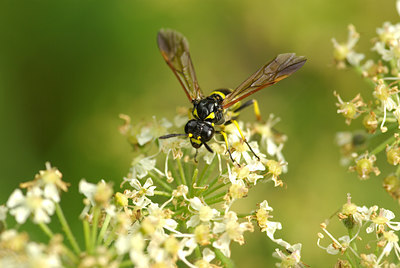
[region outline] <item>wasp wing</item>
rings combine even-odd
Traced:
[[[271,61],[263,66],[235,89],[230,94],[226,96],[222,103],[223,108],[225,109],[246,97],[264,88],[274,84],[287,77],[302,67],[306,63],[306,58],[302,56],[297,56],[293,53],[288,53],[284,54],[280,54]]]
[[[186,94],[190,101],[202,99],[203,95],[197,81],[195,72],[190,56],[188,43],[185,37],[180,33],[170,29],[163,29],[158,32],[157,41],[159,49],[162,55],[169,67],[170,67],[182,86]]]

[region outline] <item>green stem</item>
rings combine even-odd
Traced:
[[[93,217],[92,221],[91,238],[91,242],[92,248],[93,250],[96,246],[97,237],[98,225],[101,209],[99,206],[95,205],[93,208]]]
[[[195,254],[197,259],[201,259],[202,256],[201,251],[199,246],[197,245],[195,249]]]
[[[79,262],[78,256],[75,255],[67,246],[63,245],[62,248],[63,250],[63,254],[64,252],[67,257],[68,255],[68,257],[71,261],[72,262],[70,266],[69,267],[75,267],[76,267],[78,262]],[[66,264],[67,268],[68,266]]]
[[[83,225],[84,235],[86,250],[87,252],[91,253],[92,251],[90,240],[90,227],[89,223],[87,219],[83,219]]]
[[[152,172],[149,172],[149,176],[156,182],[157,182],[157,184],[163,188],[168,192],[172,192],[172,188],[162,179]]]
[[[192,188],[195,186],[198,174],[198,169],[196,168],[193,173],[193,174],[190,185],[189,190],[189,196],[192,197],[193,195],[193,191],[196,189]]]
[[[199,172],[198,168],[196,168],[193,173],[192,180],[192,184],[197,186],[198,172]]]
[[[351,267],[355,268],[359,266],[354,262],[354,261],[352,257],[350,255],[347,249],[345,253],[345,254],[347,258],[347,259],[351,265]]]
[[[169,160],[169,164],[168,166],[170,167],[169,170],[177,185],[181,185],[182,183],[180,176],[179,177],[177,173],[177,169],[175,163],[176,162],[173,162],[170,158]]]
[[[171,193],[169,193],[167,192],[154,190],[154,194],[157,195],[162,196],[171,197]]]
[[[205,199],[206,204],[211,205],[209,204],[214,204],[220,202],[224,200],[223,198],[226,194],[226,192],[222,192],[218,194],[209,198]]]
[[[367,136],[367,140],[371,141],[372,140],[376,138],[377,137],[381,137],[383,133],[382,133],[378,131],[377,131],[373,134],[371,134]],[[387,127],[388,129],[386,133],[383,134],[386,134],[398,128],[398,124],[392,124]],[[375,113],[378,113],[378,111],[375,111]],[[385,120],[388,121],[388,119]]]
[[[216,256],[222,263],[224,267],[229,268],[234,268],[235,266],[234,262],[229,258],[224,255],[220,250],[216,249],[214,249]]]
[[[355,243],[355,239],[353,239],[350,244],[355,251],[357,251],[357,244]],[[350,240],[353,238],[353,234],[352,229],[349,229],[348,227],[348,232]]]
[[[384,150],[385,149],[387,144],[391,144],[392,143],[397,139],[393,136],[391,136],[391,137],[387,139],[376,147],[370,152],[371,155],[375,155],[380,152]]]
[[[196,186],[202,186],[203,184],[204,179],[209,177],[210,173],[214,170],[214,168],[218,161],[216,156],[214,158],[211,163],[210,165],[206,164],[206,165],[203,170],[198,181],[198,185]]]
[[[177,158],[177,159],[176,163],[177,162],[180,175],[182,183],[182,184],[187,185],[187,183],[184,171],[182,167],[181,159],[179,158]]]
[[[50,228],[44,223],[40,223],[38,224],[39,226],[46,235],[51,239],[54,235]]]
[[[114,229],[110,231],[110,233],[107,238],[105,242],[104,243],[105,246],[108,247],[109,247],[111,243],[115,240],[115,227]]]
[[[132,267],[133,264],[131,260],[127,259],[129,260],[126,260],[120,263],[119,266],[120,267]]]
[[[346,250],[346,256],[348,260],[352,266],[353,267],[358,267],[358,264],[354,260],[349,253],[349,250]],[[353,239],[350,243],[351,244],[348,246],[352,247],[356,252],[357,250],[357,246],[355,242],[355,239]],[[352,229],[348,228],[347,227],[348,233],[350,240],[353,238],[353,234]]]
[[[205,196],[209,195],[223,187],[227,185],[222,182],[221,183],[213,188],[210,188],[203,193],[203,196]],[[211,183],[210,186],[211,187],[212,187]],[[214,180],[217,181],[219,180]],[[213,184],[215,184],[214,182]]]
[[[105,219],[103,223],[100,231],[99,234],[97,241],[97,245],[101,245],[100,244],[103,240],[105,233],[109,225],[111,219],[111,215],[109,214],[107,214]]]
[[[56,205],[56,213],[58,217],[61,224],[63,230],[71,244],[72,247],[76,254],[78,255],[81,253],[81,249],[80,249],[75,237],[74,236],[65,217],[60,205],[58,204],[60,203],[55,203]]]

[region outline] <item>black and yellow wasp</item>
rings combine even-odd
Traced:
[[[305,64],[306,60],[303,56],[297,56],[293,53],[280,54],[271,61],[263,66],[235,89],[222,89],[214,90],[209,96],[205,97],[202,92],[197,81],[193,65],[190,56],[188,43],[186,39],[182,34],[170,29],[163,29],[159,31],[157,38],[158,46],[163,57],[168,65],[172,70],[183,88],[188,98],[193,105],[192,113],[193,119],[189,120],[185,126],[185,134],[170,134],[159,137],[161,139],[165,139],[180,136],[189,137],[192,146],[197,149],[204,145],[207,150],[212,153],[213,151],[207,143],[211,140],[215,133],[221,134],[224,138],[230,158],[234,162],[230,151],[226,133],[223,130],[223,126],[232,123],[236,126],[243,140],[258,159],[258,157],[250,146],[242,133],[236,120],[239,111],[246,107],[253,105],[258,120],[262,120],[260,114],[257,101],[253,99],[241,104],[240,101],[246,97],[264,88],[272,85],[289,76],[300,68]],[[214,128],[219,125],[220,131]]]

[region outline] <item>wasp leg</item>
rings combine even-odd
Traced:
[[[196,152],[194,157],[194,161],[197,165],[198,162],[197,159],[198,151],[196,148]]]
[[[205,147],[210,153],[214,153],[214,152],[208,144],[204,143],[203,143]]]
[[[225,132],[221,130],[222,131],[216,131],[217,134],[221,134],[223,136],[227,149],[228,152],[231,160],[233,163],[237,163],[240,167],[239,163],[238,163],[234,160],[230,151],[230,148],[228,142],[227,136]]]
[[[260,160],[260,158],[254,151],[250,145],[247,141],[242,132],[237,121],[233,119],[229,120],[231,122],[235,125],[239,132],[243,141],[244,141],[249,148],[250,150],[257,159]]]
[[[251,99],[242,104],[237,108],[232,111],[234,112],[238,112],[243,109],[253,104],[254,112],[258,121],[262,121],[259,106],[257,100],[253,99]],[[232,118],[235,119],[237,118]]]

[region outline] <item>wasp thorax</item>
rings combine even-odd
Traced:
[[[217,114],[218,110],[219,112],[219,104],[217,99],[210,97],[208,97],[204,99],[199,101],[195,106],[193,112],[195,117],[201,120],[208,120],[214,122],[216,118]]]
[[[209,122],[192,119],[185,125],[185,133],[189,135],[191,143],[193,147],[198,148],[204,143],[210,141],[213,136],[215,132],[214,128],[213,127]]]

